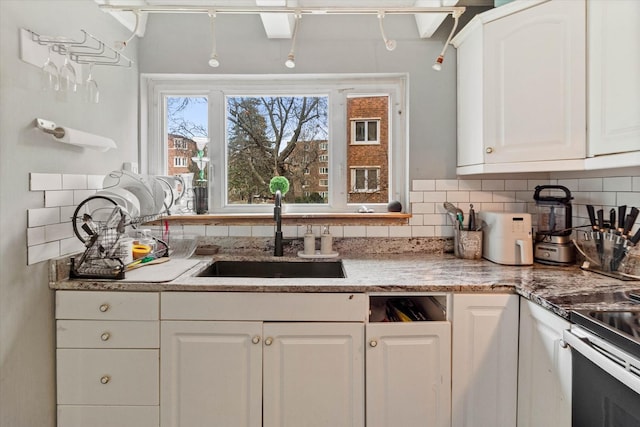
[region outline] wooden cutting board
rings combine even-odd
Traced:
[[[196,259],[176,259],[170,258],[167,262],[145,265],[125,272],[125,278],[120,281],[126,282],[150,282],[154,283],[167,282],[174,280],[188,270],[200,262],[202,260]]]

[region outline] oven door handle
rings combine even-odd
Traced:
[[[634,374],[610,359],[599,351],[592,347],[587,338],[581,338],[575,335],[566,329],[563,334],[563,339],[572,349],[580,353],[589,360],[622,383],[640,395],[640,377]]]

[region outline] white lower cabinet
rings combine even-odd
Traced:
[[[520,312],[520,344],[518,398],[518,427],[571,427],[571,383],[572,369],[571,352],[563,340],[563,331],[570,328],[570,322],[532,302],[522,298]]]
[[[453,294],[452,344],[452,427],[512,427],[516,425],[518,350],[518,338],[519,296],[500,294]]]
[[[367,427],[384,427],[417,426],[440,427],[450,426],[451,402],[451,324],[446,321],[428,321],[405,323],[368,323],[366,330],[366,397]]]
[[[159,293],[124,292],[56,291],[57,347],[56,353],[57,427],[121,427],[125,426],[154,427],[159,426]]]

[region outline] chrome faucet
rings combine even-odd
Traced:
[[[280,190],[275,191],[274,214],[274,219],[276,223],[275,239],[274,250],[274,256],[283,256],[283,244],[282,221],[282,195]]]

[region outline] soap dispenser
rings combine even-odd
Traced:
[[[308,223],[307,227],[306,232],[304,235],[304,254],[307,255],[313,255],[315,252],[315,236],[312,229],[312,225]]]
[[[321,254],[325,255],[332,254],[333,250],[332,245],[332,235],[330,234],[329,227],[328,225],[327,225],[323,227],[323,231],[321,237],[321,251],[320,249]]]

